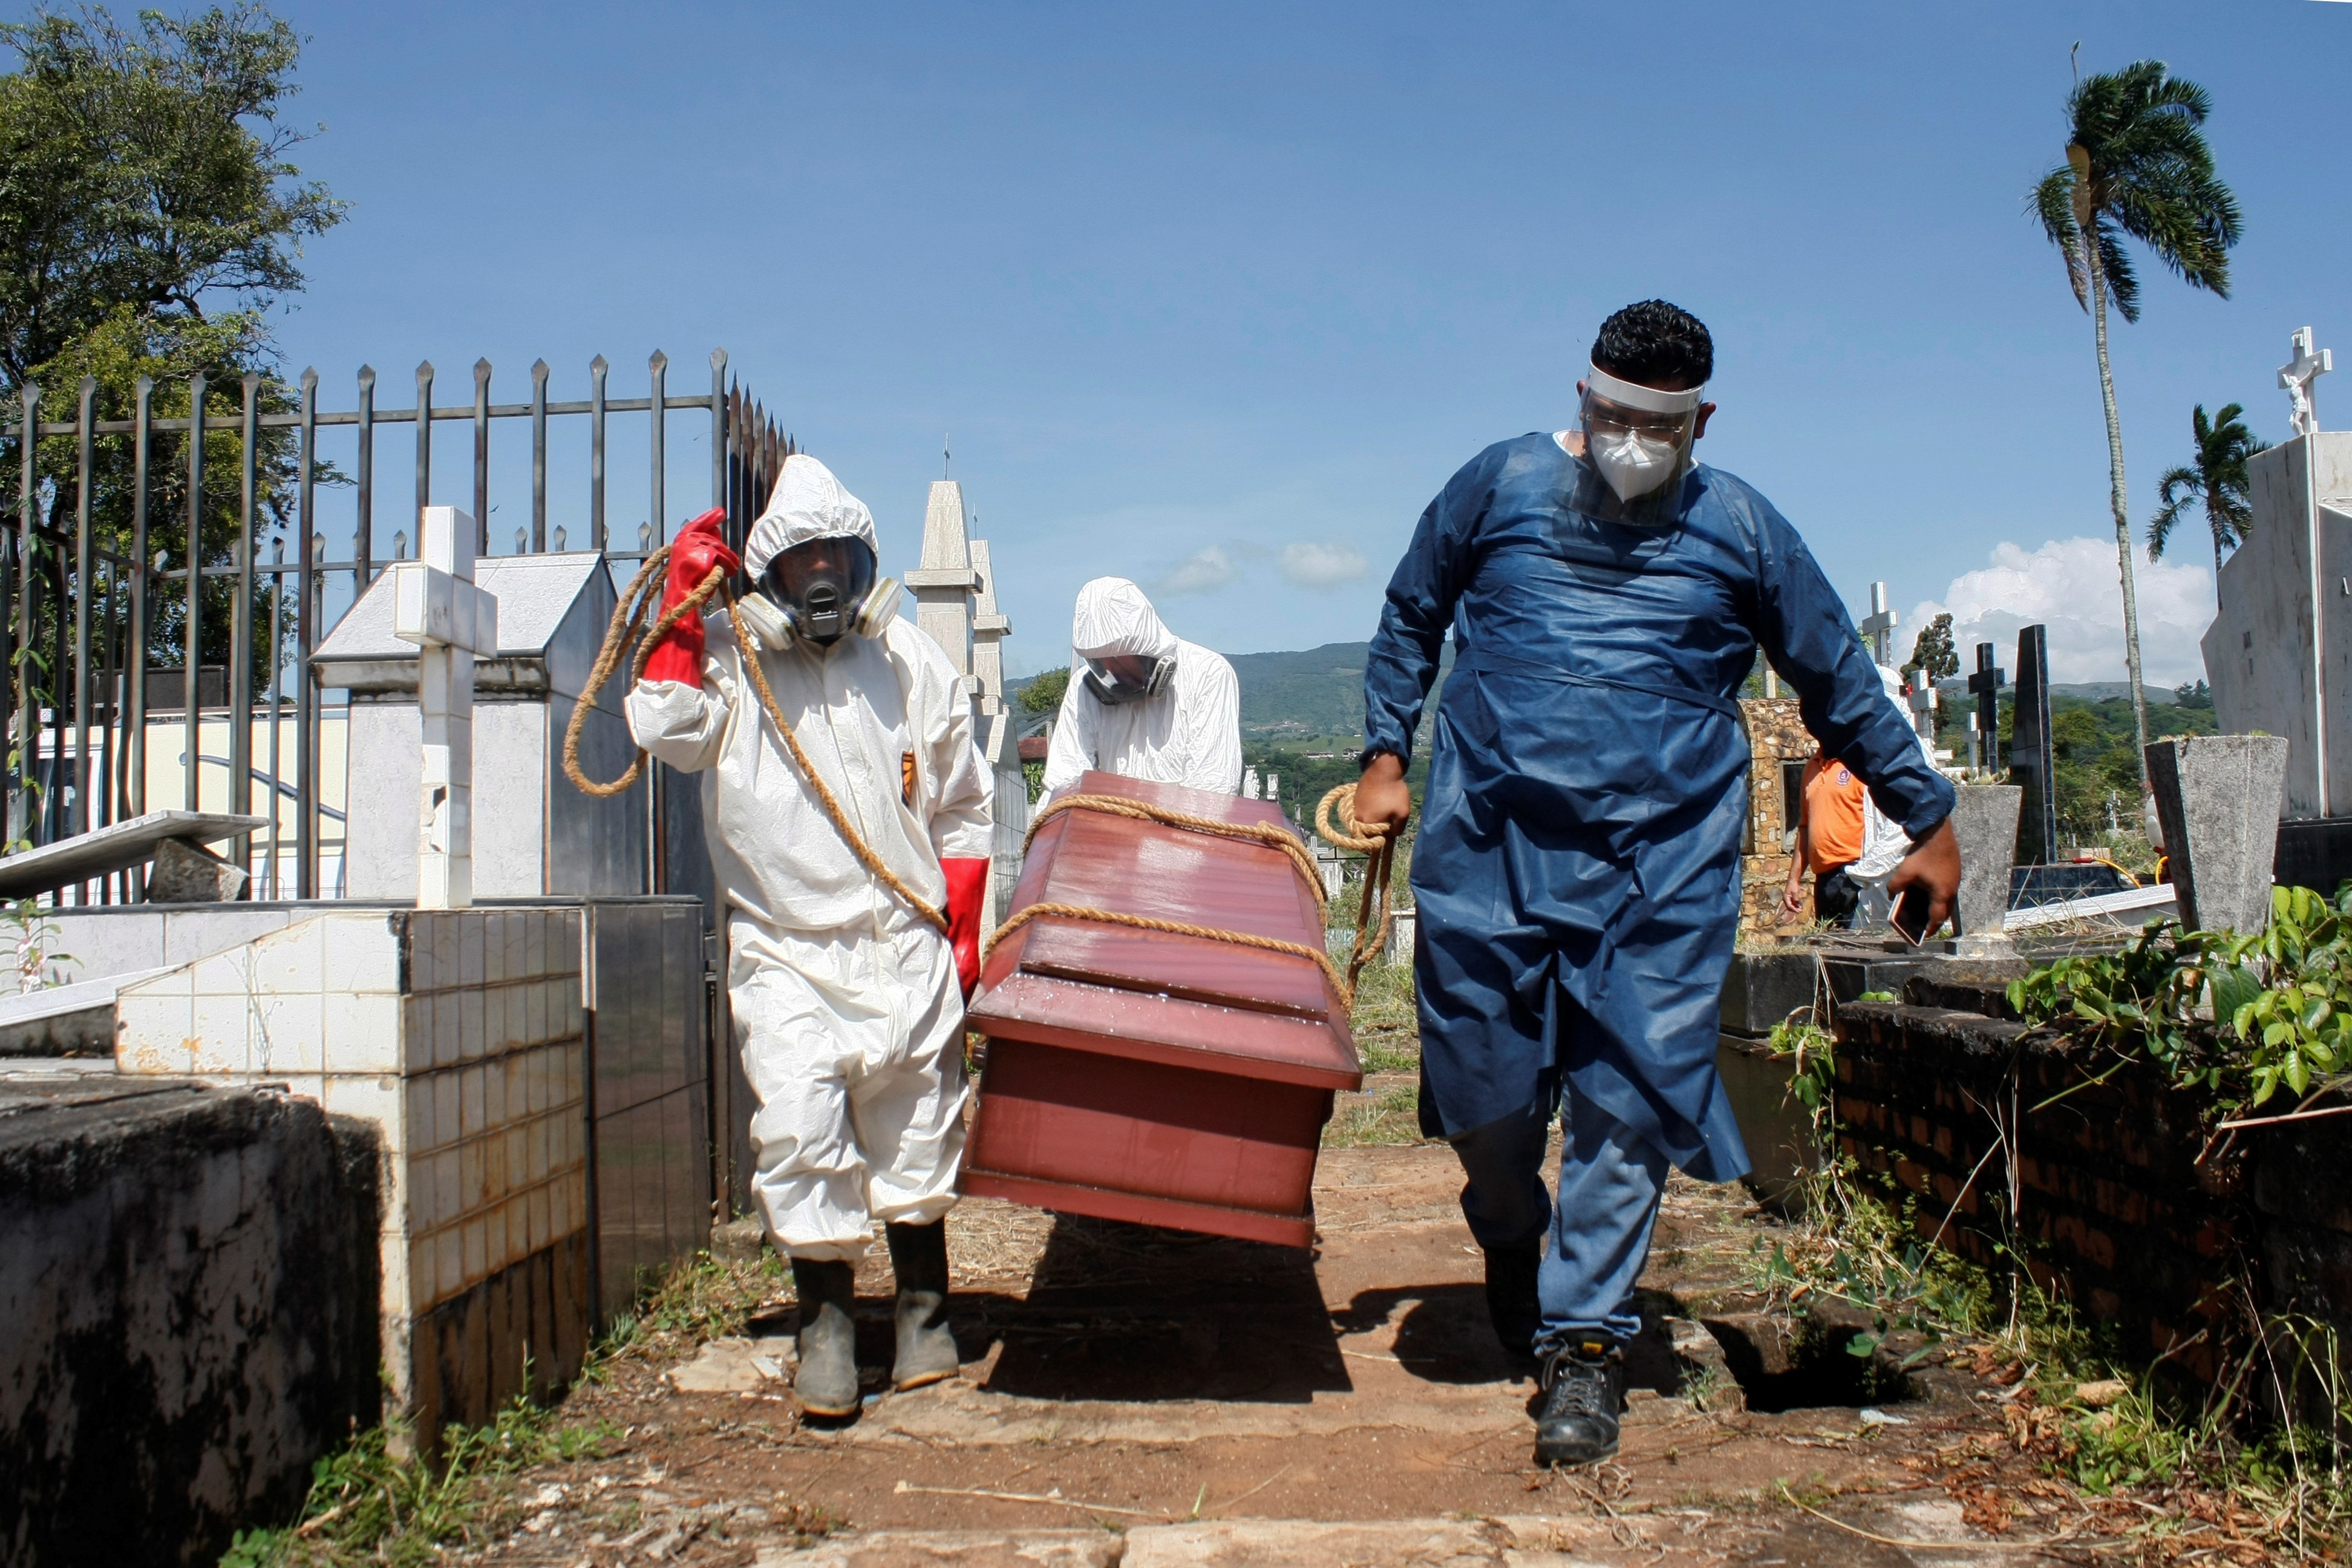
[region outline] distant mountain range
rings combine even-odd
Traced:
[[[1229,655],[1240,686],[1242,731],[1245,741],[1263,743],[1339,739],[1351,751],[1362,732],[1362,685],[1369,644],[1359,641],[1332,643],[1300,651]],[[2052,693],[2093,701],[2128,696],[2127,682],[2053,683]],[[1440,680],[1451,669],[1454,651],[1450,639],[1444,647]],[[1938,682],[1945,690],[1966,697],[1965,679]],[[1007,681],[1008,697],[1016,696],[1025,679]],[[2168,689],[2150,689],[2152,700],[2169,700]]]

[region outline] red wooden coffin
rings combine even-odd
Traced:
[[[1345,1011],[1322,969],[1309,958],[1210,940],[1045,915],[1005,936],[990,954],[968,1017],[990,1043],[963,1167],[961,1190],[1049,1209],[1297,1246],[1311,1245],[1313,1163],[1336,1089],[1360,1088],[1362,1075]],[[1105,910],[1323,947],[1323,920],[1301,869],[1276,847],[1077,808],[1048,819],[1033,842],[1008,916],[1039,901]],[[1076,793],[1121,796],[1225,822],[1284,825],[1274,804],[1088,772]]]

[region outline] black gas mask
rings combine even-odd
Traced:
[[[778,642],[803,640],[827,647],[847,633],[874,636],[895,613],[900,588],[893,579],[878,579],[875,552],[862,541],[845,535],[810,540],[778,552],[761,575],[761,588],[782,623]]]
[[[1176,661],[1172,655],[1155,658],[1139,655],[1109,655],[1086,658],[1085,688],[1100,702],[1118,706],[1152,697],[1165,689],[1173,674]]]

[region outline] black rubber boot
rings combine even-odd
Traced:
[[[1538,1289],[1538,1272],[1541,1253],[1541,1238],[1519,1246],[1486,1248],[1486,1297],[1493,1327],[1505,1351],[1515,1363],[1535,1361],[1534,1342],[1541,1325]]]
[[[896,1390],[908,1390],[955,1376],[960,1369],[959,1351],[948,1321],[949,1269],[943,1220],[928,1225],[887,1224],[886,1232],[897,1283],[895,1357],[891,1380]]]
[[[801,1319],[794,1390],[804,1413],[824,1417],[853,1415],[860,1406],[854,1327],[855,1267],[847,1261],[793,1258],[792,1262]]]
[[[1610,1458],[1618,1451],[1625,1382],[1622,1354],[1616,1342],[1603,1336],[1580,1337],[1546,1356],[1542,1374],[1544,1401],[1537,1420],[1536,1462],[1539,1465],[1585,1465]]]

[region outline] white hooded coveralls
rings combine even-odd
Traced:
[[[1054,731],[1042,786],[1048,795],[1074,784],[1088,768],[1144,780],[1232,794],[1239,789],[1243,763],[1238,726],[1238,683],[1231,664],[1212,649],[1178,638],[1162,625],[1140,589],[1129,580],[1105,576],[1082,586],[1076,605],[1070,679]],[[1125,704],[1105,704],[1086,689],[1084,659],[1131,655],[1155,659],[1171,654],[1176,661],[1172,678],[1161,692]]]
[[[751,1124],[755,1194],[769,1237],[790,1257],[855,1260],[869,1243],[871,1221],[930,1224],[952,1207],[964,1133],[963,1001],[949,940],[858,864],[765,716],[723,607],[708,616],[702,685],[641,683],[625,700],[633,735],[660,763],[699,773],[718,884],[729,906],[729,984],[735,1038],[758,1104]],[[971,702],[944,651],[908,622],[893,618],[878,635],[758,653],[778,705],[808,758],[876,856],[927,902],[945,906],[944,859],[991,854],[992,782],[973,744]],[[778,551],[808,539],[845,534],[875,544],[872,517],[814,458],[793,455],[747,542],[744,563],[755,579]]]

